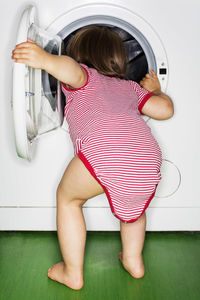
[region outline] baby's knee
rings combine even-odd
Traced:
[[[57,202],[57,205],[61,204],[75,206],[82,206],[85,202],[86,201],[78,198],[77,199],[76,193],[74,193],[66,183],[64,185],[62,182],[58,185],[56,193]]]
[[[69,204],[72,200],[72,196],[70,195],[69,190],[66,185],[63,185],[62,182],[58,185],[56,193],[57,203],[57,204],[60,203],[64,202],[65,204]]]

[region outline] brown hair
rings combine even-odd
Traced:
[[[67,55],[75,59],[79,63],[83,63],[90,67],[94,68],[100,73],[105,75],[110,76],[116,77],[124,79],[126,76],[126,72],[127,60],[126,51],[122,41],[119,35],[111,30],[105,26],[101,26],[91,25],[82,28],[76,32],[69,42],[66,49]]]

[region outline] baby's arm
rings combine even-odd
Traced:
[[[15,62],[19,63],[23,63],[33,68],[40,69],[44,70],[53,76],[60,81],[64,83],[73,88],[79,88],[85,84],[87,79],[87,75],[81,66],[73,59],[67,56],[59,56],[50,54],[40,47],[34,42],[28,39],[29,42],[25,42],[17,45],[13,51],[12,58]]]
[[[150,70],[152,74],[152,77],[150,74],[146,74],[146,76],[140,81],[140,85],[147,90],[153,94],[153,96],[149,98],[149,99],[144,105],[142,109],[142,113],[154,119],[161,120],[163,120],[168,119],[172,117],[174,112],[173,103],[169,96],[168,96],[161,91],[161,87],[158,78],[156,74],[153,70]]]

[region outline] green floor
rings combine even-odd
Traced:
[[[119,300],[145,300],[175,300],[195,300],[200,299],[200,233],[168,232],[147,232],[143,253],[146,272],[145,276],[141,279],[134,279],[124,270],[117,258],[121,245],[119,232],[88,232],[85,259],[85,284],[82,290],[74,291],[60,284],[49,279],[46,275],[47,268],[61,259],[61,255],[58,246],[56,232],[0,232],[0,300],[42,300],[51,299],[60,300],[64,299],[71,300]]]

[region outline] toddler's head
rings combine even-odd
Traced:
[[[101,26],[92,25],[79,29],[76,33],[71,39],[68,44],[67,49],[67,55],[75,59],[79,63],[83,63],[90,67],[95,68],[99,72],[104,75],[116,77],[124,79],[126,76],[126,72],[127,60],[126,51],[122,41],[118,34],[112,31],[106,26]]]

